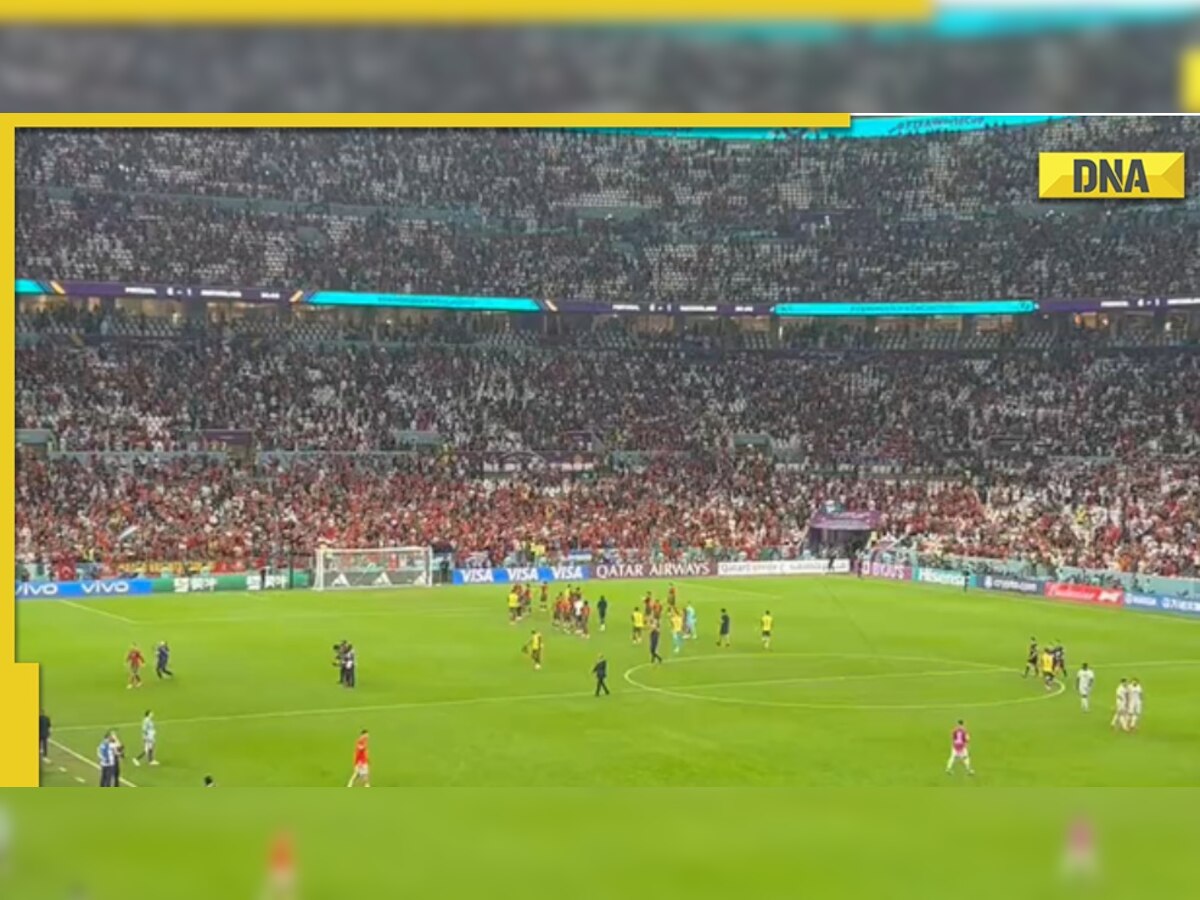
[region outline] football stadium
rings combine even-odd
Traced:
[[[1039,116],[858,118],[850,131],[342,130],[19,130],[17,138],[16,523],[18,659],[42,665],[42,785],[68,787],[848,787],[1179,787],[1194,783],[1200,723],[1200,226],[1196,118]],[[1039,195],[1039,153],[1147,160],[1145,196],[1133,175],[1081,200]]]

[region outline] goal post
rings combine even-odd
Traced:
[[[314,590],[375,589],[394,587],[424,587],[432,584],[432,551],[430,547],[408,546],[398,547],[358,549],[323,547],[317,549],[313,584]]]

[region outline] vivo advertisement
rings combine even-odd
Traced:
[[[16,584],[16,598],[22,600],[45,599],[63,599],[151,594],[153,590],[153,580],[144,578],[60,582],[24,582]]]

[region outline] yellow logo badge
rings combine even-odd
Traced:
[[[1184,197],[1185,173],[1184,152],[1113,153],[1095,152],[1041,152],[1039,156],[1039,197],[1044,199],[1180,199]]]

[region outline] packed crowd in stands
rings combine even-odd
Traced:
[[[879,532],[909,541],[916,549],[980,557],[1019,558],[1050,566],[1079,566],[1166,575],[1200,575],[1200,467],[1195,460],[1160,466],[1143,461],[1022,469],[985,488],[961,478],[879,478],[778,467],[759,455],[660,460],[637,472],[601,472],[585,477],[544,470],[479,479],[451,460],[368,461],[329,456],[253,465],[191,457],[125,462],[63,458],[47,461],[25,453],[20,460],[17,497],[17,553],[22,562],[54,565],[94,558],[109,574],[130,571],[147,561],[187,561],[240,569],[309,552],[322,540],[334,546],[389,546],[423,544],[454,551],[461,561],[481,554],[493,564],[512,563],[531,542],[547,548],[547,558],[561,560],[574,549],[681,558],[698,551],[752,559],[779,552],[797,556],[809,543],[805,528],[811,513],[831,501],[849,509],[877,509],[884,513]]]
[[[1200,353],[1088,352],[923,356],[899,364],[887,355],[822,353],[817,355],[582,352],[572,348],[463,349],[452,346],[330,346],[197,339],[192,341],[102,342],[81,348],[68,341],[47,341],[17,350],[17,427],[50,429],[61,451],[198,450],[197,435],[207,429],[250,429],[260,450],[369,452],[400,450],[412,442],[411,432],[435,432],[457,451],[645,450],[698,453],[731,448],[737,434],[763,434],[798,464],[821,467],[878,461],[907,467],[957,465],[1014,448],[1027,457],[1200,453],[1200,394],[1187,386],[1200,383]]]
[[[1200,402],[1188,386],[1200,382],[1200,354],[1178,351],[907,357],[823,353],[814,355],[577,352],[555,348],[484,351],[450,346],[389,349],[202,340],[84,346],[50,340],[18,349],[17,427],[49,429],[61,455],[46,461],[26,455],[19,466],[18,545],[25,558],[54,558],[85,546],[113,565],[148,559],[217,559],[241,565],[288,548],[310,551],[322,537],[335,544],[430,543],[501,562],[534,539],[560,553],[577,548],[651,548],[668,556],[703,547],[752,557],[776,546],[807,546],[806,522],[824,503],[883,512],[883,530],[939,552],[1012,556],[1164,574],[1194,573],[1200,564]],[[219,460],[201,454],[205,428],[249,430],[260,461]],[[437,433],[437,447],[411,443],[411,432]],[[587,461],[582,474],[553,468],[561,460]],[[517,471],[500,471],[488,461],[512,458]],[[632,450],[633,472],[613,463]]]
[[[765,302],[793,299],[936,299],[1089,296],[1188,296],[1200,274],[1200,234],[1188,205],[1036,207],[1038,151],[1066,148],[1187,150],[1190,197],[1200,185],[1197,119],[1133,117],[1065,120],[1015,128],[881,140],[675,141],[583,132],[231,131],[22,132],[18,148],[18,273],[24,276],[528,297],[709,302],[730,297]]]
[[[777,335],[719,324],[655,338],[620,328],[488,328],[445,317],[415,327],[363,317],[356,333],[298,312],[279,319],[166,319],[50,306],[18,315],[16,420],[29,445],[18,459],[17,552],[25,564],[61,566],[83,557],[114,573],[156,560],[240,567],[333,545],[428,544],[500,564],[540,545],[552,559],[579,550],[678,556],[698,552],[750,557],[811,549],[810,516],[827,506],[880,512],[879,531],[927,553],[999,557],[1163,575],[1197,575],[1200,558],[1200,353],[1170,343],[1164,324],[1107,342],[1031,328],[1016,338],[967,334],[962,346],[940,346],[938,334],[795,327]],[[1196,119],[1070,120],[1006,131],[877,141],[674,142],[585,133],[239,132],[21,132],[17,268],[19,276],[638,300],[923,299],[1196,294],[1200,241],[1190,205],[1037,210],[1021,205],[1036,189],[1036,150],[1068,146],[1148,150],[1199,146]],[[895,334],[932,353],[892,353]],[[231,431],[249,437],[235,449],[219,447]],[[1200,159],[1188,163],[1194,196]]]

